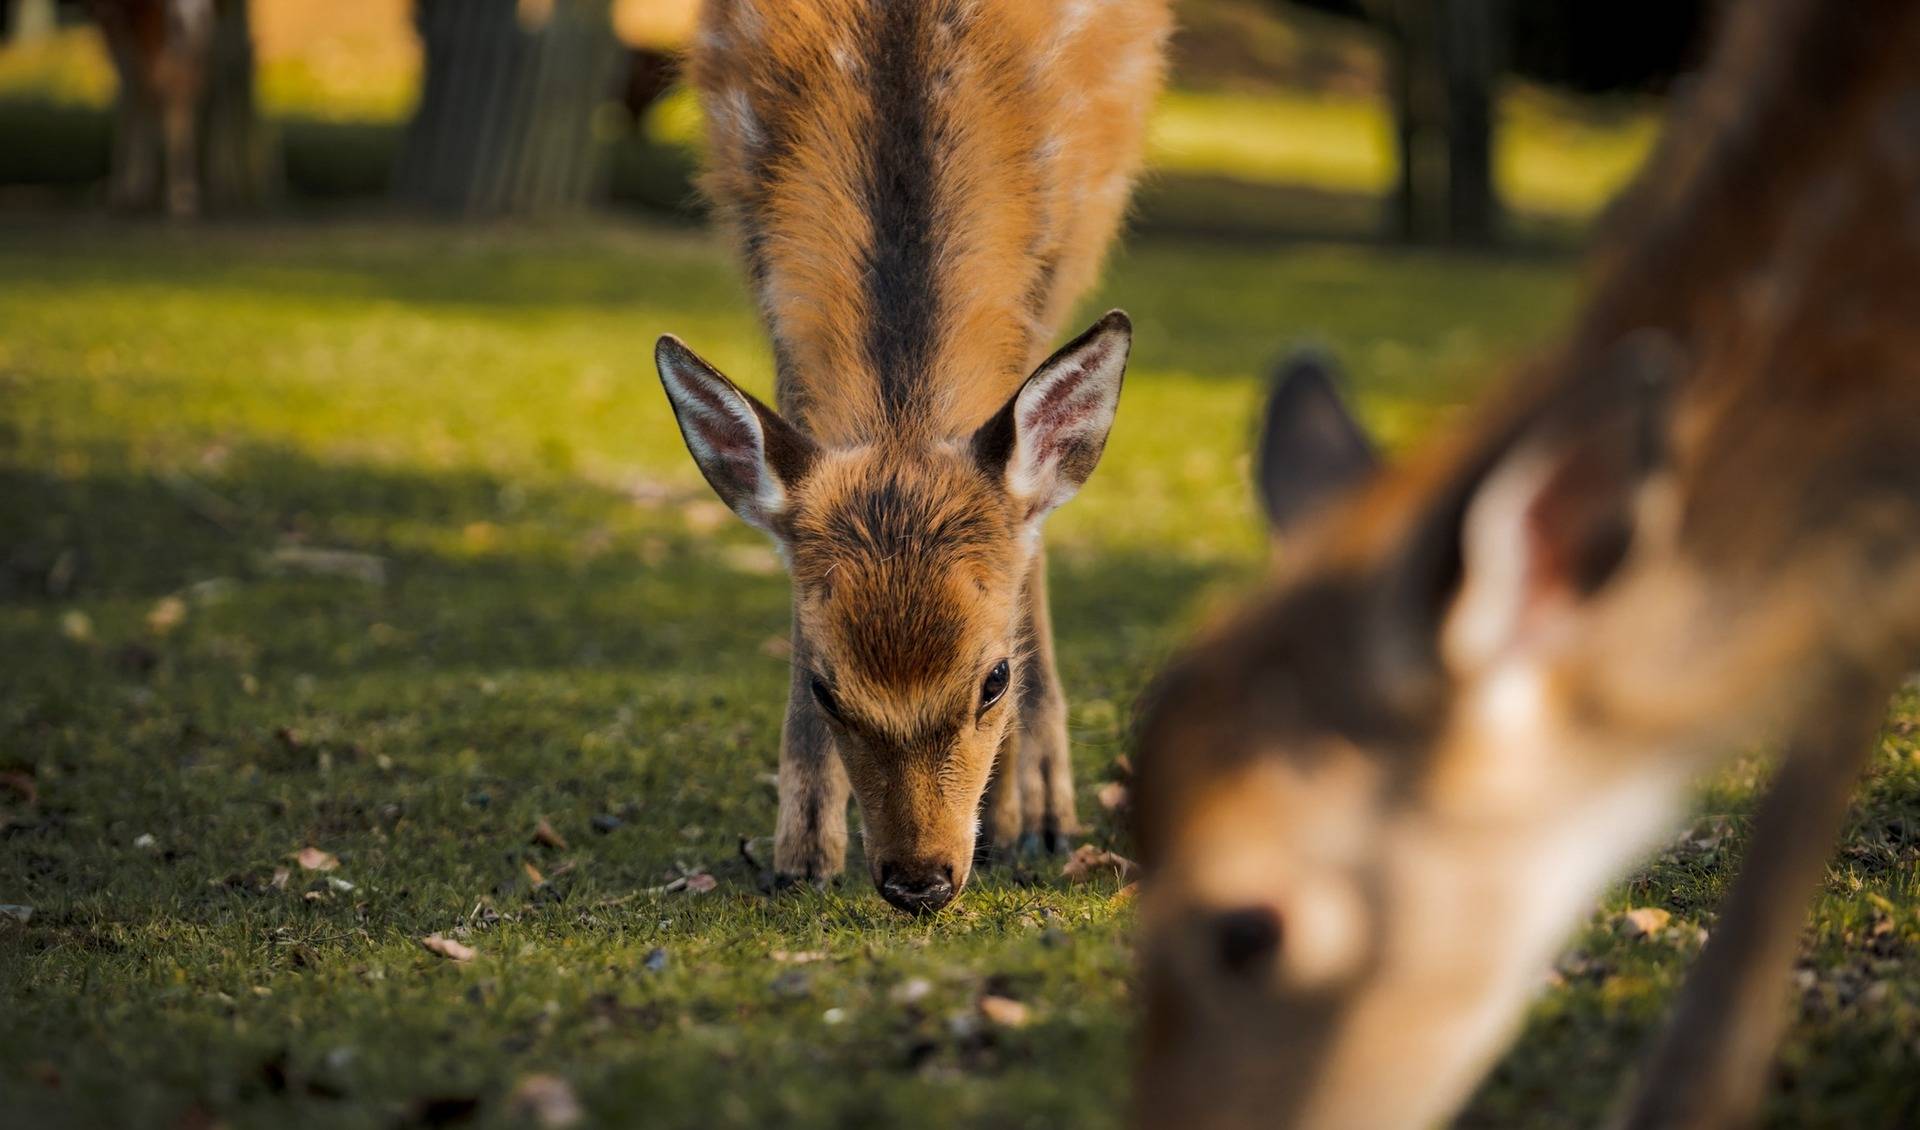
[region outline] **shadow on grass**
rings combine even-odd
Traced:
[[[218,471],[198,475],[127,470],[124,456],[103,455],[99,462],[123,467],[69,476],[15,466],[0,468],[0,597],[19,606],[152,600],[189,590],[226,596],[252,591],[329,605],[343,620],[333,627],[365,630],[365,617],[381,618],[408,647],[353,655],[356,671],[403,663],[429,663],[443,669],[617,667],[636,674],[713,667],[738,660],[729,644],[764,645],[787,629],[787,586],[763,540],[718,510],[703,488],[640,482],[633,496],[575,479],[516,482],[479,470],[422,471],[316,460],[289,448],[259,444],[224,453]],[[1221,569],[1173,556],[1087,553],[1054,565],[1053,599],[1060,635],[1067,640],[1116,628],[1169,624]],[[304,562],[307,550],[356,552],[377,559],[384,577],[376,583],[330,575],[334,566]],[[310,657],[321,668],[334,666],[318,651]]]
[[[593,815],[645,823],[602,859],[601,891],[654,885],[680,861],[703,861],[740,886],[757,878],[736,858],[735,837],[772,832],[772,773],[786,686],[787,585],[769,549],[728,515],[716,528],[707,496],[648,484],[639,498],[573,480],[515,483],[480,471],[423,471],[321,462],[282,447],[236,448],[217,470],[192,479],[120,469],[66,475],[12,466],[0,472],[0,675],[12,688],[0,728],[19,767],[60,761],[72,792],[85,780],[110,791],[121,820],[163,828],[187,819],[229,826],[234,845],[254,843],[273,825],[257,806],[278,804],[299,831],[280,830],[285,843],[390,838],[458,878],[475,868],[440,839],[449,827],[511,845],[546,811],[581,835]],[[1169,557],[1084,556],[1054,569],[1057,624],[1070,687],[1127,700],[1218,569]],[[275,563],[287,548],[361,554],[383,567],[378,583]],[[1079,755],[1085,781],[1111,756],[1129,703],[1122,700]],[[418,793],[410,811],[435,823],[399,837],[379,813],[407,788]],[[329,792],[288,806],[285,790],[317,788],[316,757]],[[865,894],[856,856],[847,895]],[[170,770],[124,777],[134,765]]]

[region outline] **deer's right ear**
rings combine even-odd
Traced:
[[[756,527],[779,537],[779,520],[786,511],[791,490],[804,476],[818,451],[812,440],[775,412],[739,388],[672,335],[660,337],[655,354],[656,365],[690,454],[717,495],[739,516]]]
[[[1256,462],[1259,497],[1273,530],[1281,531],[1295,525],[1326,502],[1372,476],[1380,460],[1364,430],[1353,417],[1337,391],[1333,363],[1316,352],[1299,350],[1284,360],[1279,367],[1263,418]]]

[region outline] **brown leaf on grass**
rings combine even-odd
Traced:
[[[560,1076],[549,1074],[531,1074],[520,1079],[505,1099],[511,1117],[531,1122],[547,1130],[562,1130],[579,1122],[585,1113],[570,1083]]]
[[[543,886],[547,880],[531,861],[523,861],[523,869],[527,877],[533,886],[537,888]]]
[[[1644,938],[1653,936],[1665,928],[1671,920],[1671,913],[1659,907],[1639,907],[1627,911],[1620,915],[1616,921],[1617,927],[1622,935],[1629,938]]]
[[[1121,887],[1113,896],[1116,901],[1123,901],[1135,898],[1139,892],[1140,884],[1137,880],[1128,883]]]
[[[828,960],[830,956],[827,951],[790,951],[782,949],[777,949],[770,952],[770,958],[777,963],[790,964],[806,964]]]
[[[686,888],[690,893],[701,894],[713,891],[717,886],[717,880],[710,874],[703,871],[695,873],[686,877]]]
[[[1116,853],[1088,844],[1076,848],[1062,869],[1061,875],[1075,883],[1085,883],[1096,875],[1111,870],[1123,883],[1130,882],[1138,876],[1138,867],[1134,862]]]
[[[267,885],[273,889],[285,889],[290,878],[290,869],[283,867],[276,867]]]
[[[541,819],[537,824],[533,834],[533,842],[557,850],[568,850],[568,842],[561,834],[557,832],[547,820]]]
[[[1130,796],[1128,786],[1118,781],[1111,781],[1100,785],[1095,795],[1102,809],[1110,813],[1122,810],[1129,804]]]
[[[300,850],[294,857],[301,868],[309,871],[330,872],[339,868],[339,860],[332,854],[312,846],[308,846]]]
[[[430,952],[454,962],[467,962],[477,956],[477,951],[456,940],[435,933],[421,939],[421,945]]]
[[[1003,996],[988,994],[979,999],[977,1006],[982,1017],[996,1026],[1013,1029],[1024,1028],[1031,1020],[1031,1010],[1022,1002]]]

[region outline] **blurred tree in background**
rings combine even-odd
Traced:
[[[1487,0],[1306,0],[1309,6],[1369,18],[1386,41],[1399,170],[1390,210],[1394,233],[1403,240],[1478,245],[1493,242],[1499,236],[1501,207],[1493,175],[1495,110],[1500,82],[1506,72],[1585,92],[1666,87],[1694,59],[1708,13],[1707,0],[1578,0],[1556,4]]]
[[[119,80],[108,196],[117,207],[139,210],[161,207],[174,217],[192,217],[206,207],[227,212],[256,204],[272,192],[276,164],[255,104],[253,47],[247,0],[89,0],[88,10],[99,26]]]
[[[1407,241],[1487,244],[1495,239],[1500,208],[1493,175],[1493,110],[1496,85],[1505,62],[1507,25],[1504,0],[1372,0],[1371,6],[1388,42],[1391,98],[1399,156],[1399,173],[1391,204],[1395,235]]]
[[[9,41],[19,42],[43,39],[56,28],[58,17],[56,0],[11,0],[0,6],[0,35]]]
[[[599,181],[600,164],[593,135],[594,113],[608,95],[619,51],[610,20],[610,0],[416,0],[416,20],[425,50],[425,73],[418,107],[408,130],[395,178],[395,194],[407,203],[451,214],[542,215],[581,209],[589,202]]]

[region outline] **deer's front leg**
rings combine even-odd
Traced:
[[[1777,1042],[1788,1020],[1788,981],[1811,903],[1846,818],[1852,794],[1879,743],[1876,739],[1892,689],[1868,679],[1842,679],[1808,728],[1791,740],[1756,816],[1750,847],[1713,933],[1683,987],[1679,1001],[1627,1105],[1613,1123],[1617,1130],[1732,1130],[1758,1123]]]
[[[1023,840],[1051,852],[1065,849],[1069,838],[1079,833],[1067,728],[1066,704],[1055,664],[1046,578],[1045,553],[1037,551],[1028,578],[1025,615],[1026,657],[1019,707],[1018,759]]]
[[[982,807],[984,844],[976,848],[976,859],[1005,862],[1018,850],[1023,824],[1020,800],[1022,789],[1020,777],[1020,737],[1017,725],[1007,733],[998,752],[994,771]],[[982,847],[991,849],[983,853]]]
[[[793,653],[795,657],[788,707],[783,727],[778,772],[779,809],[775,840],[775,870],[781,879],[821,884],[841,873],[846,855],[849,783],[824,718],[809,689],[802,656],[806,653],[796,628]]]

